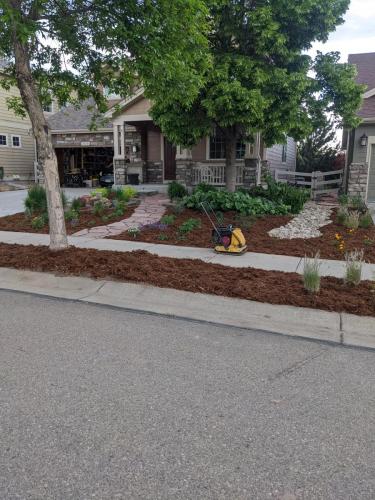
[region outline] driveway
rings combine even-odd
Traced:
[[[0,216],[10,215],[24,211],[24,200],[27,194],[27,190],[18,190],[16,191],[0,192]],[[69,199],[76,197],[85,195],[90,193],[93,189],[85,188],[64,188],[63,190]]]
[[[38,297],[0,291],[1,316],[0,329],[0,496],[1,500],[26,499],[199,499],[358,500],[375,498],[375,352],[338,347],[257,332],[253,332]]]

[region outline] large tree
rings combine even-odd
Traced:
[[[55,97],[61,105],[71,102],[76,104],[90,96],[94,97],[97,104],[98,114],[106,109],[105,101],[98,88],[103,85],[125,96],[140,81],[162,100],[167,97],[188,106],[195,100],[202,85],[209,59],[206,49],[206,23],[207,15],[205,4],[200,0],[88,0],[0,0],[0,52],[11,61],[7,69],[7,78],[1,80],[1,85],[7,88],[13,84],[18,85],[21,99],[10,99],[9,104],[17,113],[29,114],[37,145],[39,161],[43,168],[47,195],[50,232],[50,248],[55,249],[66,248],[67,241],[57,164],[50,133],[43,111],[43,105]]]
[[[326,41],[329,35],[342,21],[350,0],[222,0],[206,0],[210,9],[211,29],[209,36],[213,67],[207,76],[206,84],[197,98],[187,106],[171,98],[160,100],[157,94],[152,95],[155,103],[152,110],[152,116],[172,142],[192,147],[202,136],[210,133],[214,127],[224,135],[226,154],[226,182],[228,190],[234,191],[236,182],[236,143],[240,140],[251,139],[256,132],[261,132],[266,145],[285,142],[287,134],[298,140],[312,132],[315,126],[324,120],[326,113],[330,113],[336,126],[343,123],[354,127],[357,123],[355,112],[360,105],[362,88],[354,82],[355,70],[351,65],[339,63],[339,53],[324,54],[318,53],[314,61],[306,52],[314,41]]]

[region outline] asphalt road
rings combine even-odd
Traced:
[[[263,333],[232,329],[26,295],[0,291],[0,495],[1,499],[224,499],[375,499],[375,352],[338,347]]]

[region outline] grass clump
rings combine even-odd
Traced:
[[[368,229],[368,228],[373,226],[373,221],[371,213],[368,211],[360,217],[359,223],[359,227],[364,229]]]
[[[355,286],[359,285],[362,279],[362,269],[364,261],[364,250],[353,250],[355,251],[348,252],[345,257],[346,266],[345,275],[344,281],[348,284]]]
[[[43,213],[45,214],[42,214],[33,218],[31,222],[31,225],[34,230],[41,230],[48,222],[48,217],[47,213]]]
[[[169,225],[173,224],[176,218],[176,216],[172,214],[170,215],[163,215],[165,216],[161,217],[160,222],[162,224]]]
[[[100,201],[96,201],[93,208],[93,214],[97,216],[102,217],[104,214],[105,209],[104,204]]]
[[[168,186],[168,195],[171,200],[177,199],[181,199],[188,194],[187,189],[183,185],[176,181],[172,181]]]
[[[194,230],[201,227],[201,223],[200,219],[189,218],[189,219],[179,226],[178,230],[180,234],[186,234]]]
[[[319,260],[320,256],[319,251],[315,256],[311,258],[305,257],[304,261],[303,278],[304,288],[310,293],[318,293],[320,290],[320,265],[321,265]]]
[[[344,226],[352,230],[357,230],[359,226],[360,220],[360,212],[356,211],[350,211],[344,222]]]
[[[135,228],[129,228],[127,232],[129,235],[133,237],[133,239],[136,239],[137,237],[140,233],[141,232],[139,228],[133,227]]]
[[[337,222],[341,225],[345,225],[345,223],[349,215],[349,211],[347,207],[348,206],[341,205],[338,210],[337,213]]]
[[[158,240],[163,241],[167,241],[169,239],[168,235],[164,233],[160,233],[158,236]]]
[[[79,212],[71,208],[71,209],[65,212],[64,217],[65,215],[65,220],[71,222],[71,221],[75,221],[79,219]]]
[[[46,191],[44,187],[40,185],[33,185],[28,189],[28,193],[26,198],[24,202],[25,210],[26,214],[30,216],[37,214],[47,214],[48,209],[47,202],[47,198]],[[67,206],[67,200],[65,195],[62,190],[61,195],[63,207]]]

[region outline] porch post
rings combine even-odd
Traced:
[[[245,155],[244,160],[245,164],[244,169],[243,185],[247,188],[253,187],[259,184],[260,172],[260,160],[259,156],[260,146],[260,134],[258,133],[254,135],[254,143],[246,143]]]
[[[182,146],[177,146],[176,151],[176,180],[181,183],[188,187],[192,186],[192,149],[183,148]]]

